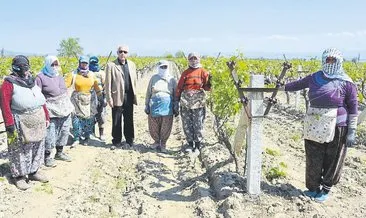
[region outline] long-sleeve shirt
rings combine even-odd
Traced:
[[[310,106],[327,108],[325,107],[338,107],[337,116],[337,126],[347,126],[348,115],[358,115],[358,110],[357,89],[355,84],[351,82],[337,79],[330,79],[324,76],[323,72],[319,71],[308,76],[302,79],[289,83],[285,85],[285,91],[297,91],[302,89],[309,88],[308,97],[309,95]]]
[[[203,89],[207,91],[211,91],[211,88],[208,81],[209,81],[209,75],[207,71],[202,68],[189,68],[183,72],[179,80],[176,91],[176,95],[177,99],[180,99],[181,94],[183,90],[198,90]]]
[[[61,76],[50,77],[42,73],[39,73],[37,76],[35,81],[38,86],[42,89],[42,93],[44,94],[45,98],[54,97],[59,96],[67,92],[67,89],[65,83],[64,78]]]
[[[13,84],[10,82],[5,80],[2,85],[0,94],[1,93],[0,98],[1,96],[0,104],[1,102],[1,108],[5,126],[8,127],[14,125],[15,123],[13,115],[11,108],[12,97],[13,93]],[[44,103],[43,107],[45,114],[47,122],[48,121],[50,120],[48,111],[45,104]]]

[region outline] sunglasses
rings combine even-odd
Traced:
[[[159,67],[162,69],[167,69],[169,67],[167,65],[163,65]]]
[[[60,65],[57,63],[54,64],[51,64],[51,67],[58,66]]]
[[[119,50],[118,53],[121,54],[123,53],[126,54],[129,52],[127,51]]]

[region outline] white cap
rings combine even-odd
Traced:
[[[193,57],[195,57],[199,59],[200,57],[199,53],[197,52],[191,52],[190,54],[189,52],[188,59],[189,59]]]
[[[169,66],[169,61],[165,60],[160,60],[158,64],[159,68],[161,66]]]

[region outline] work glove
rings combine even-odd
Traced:
[[[18,138],[18,134],[16,130],[14,125],[12,125],[7,127],[6,126],[7,137],[7,141],[8,145],[10,145],[16,142]]]
[[[148,105],[146,106],[145,107],[144,111],[148,116],[150,113],[150,109]]]
[[[354,145],[355,140],[356,136],[356,129],[352,128],[349,128],[346,136],[346,146],[349,147],[353,147]]]

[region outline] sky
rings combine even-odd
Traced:
[[[56,54],[61,40],[71,37],[76,37],[80,39],[80,44],[84,49],[85,54],[108,55],[110,51],[115,52],[119,44],[127,44],[130,48],[130,52],[142,56],[154,56],[168,54],[174,54],[180,50],[186,53],[196,51],[202,54],[215,56],[220,52],[225,55],[235,54],[239,51],[249,57],[279,57],[285,54],[289,56],[308,57],[320,56],[323,50],[330,47],[335,47],[341,50],[346,57],[356,57],[359,53],[362,59],[366,59],[366,0],[246,0],[186,0],[182,1],[164,0],[129,0],[66,0],[60,1],[38,0],[20,0],[16,1],[0,0],[0,48],[10,51],[37,54]]]

